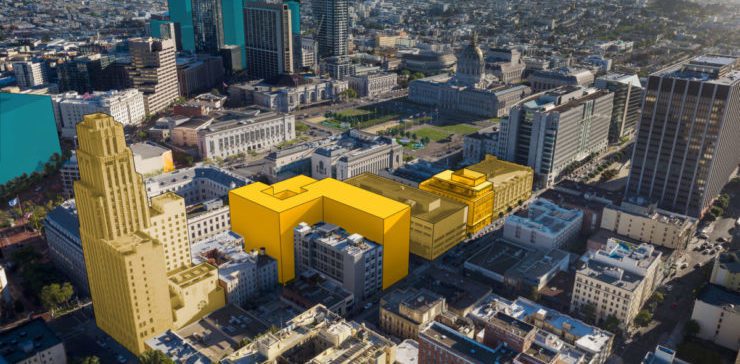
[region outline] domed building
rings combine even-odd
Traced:
[[[478,44],[478,35],[474,33],[470,43],[457,55],[457,70],[454,76],[444,74],[412,81],[409,85],[409,100],[417,103],[434,107],[442,111],[461,112],[477,116],[488,117],[500,117],[508,115],[509,109],[518,101],[531,94],[531,89],[524,85],[507,85],[496,82],[497,78],[493,75],[486,73],[486,63],[484,55]]]
[[[478,37],[477,33],[474,33],[470,44],[464,48],[458,57],[457,69],[455,77],[455,82],[462,85],[479,88],[484,88],[491,82],[486,82],[485,59],[482,51],[478,45]]]

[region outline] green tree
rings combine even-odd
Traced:
[[[40,231],[42,229],[44,220],[48,211],[46,209],[44,206],[34,206],[31,210],[31,214],[29,218],[28,222],[32,228],[36,231]]]
[[[591,323],[595,322],[596,314],[596,307],[591,303],[587,303],[581,307],[581,311],[583,315],[587,322]]]
[[[723,216],[724,212],[723,208],[720,207],[715,205],[710,208],[710,212],[709,212],[714,218],[718,218],[722,216]]]
[[[8,211],[4,210],[0,210],[0,228],[5,228],[9,227],[12,223],[13,220],[11,215]]]
[[[613,315],[608,315],[610,316],[607,316],[604,322],[604,328],[608,331],[615,333],[620,330],[619,329],[620,320]]]
[[[357,92],[353,89],[349,88],[340,93],[340,99],[345,100],[357,98],[358,96]]]
[[[421,72],[415,72],[410,76],[410,80],[415,80],[420,79],[425,77],[425,74]]]
[[[156,350],[148,350],[141,354],[138,358],[141,364],[175,364],[175,362],[164,354],[162,351]]]
[[[657,291],[653,294],[652,299],[659,304],[663,302],[665,298],[663,293],[658,291]]]
[[[700,329],[700,325],[697,321],[692,319],[692,320],[688,321],[685,327],[685,331],[686,335],[690,336],[694,336],[699,333]]]
[[[715,202],[715,205],[719,207],[724,210],[725,209],[729,206],[730,200],[729,196],[727,194],[723,194],[719,196]]]
[[[41,290],[40,295],[40,299],[44,307],[51,311],[52,313],[61,306],[67,304],[74,294],[74,290],[72,286],[69,282],[65,282],[64,284],[54,283],[44,286]]]
[[[241,339],[238,345],[239,348],[243,348],[250,344],[251,342],[252,341],[248,338],[244,338],[242,339]]]
[[[636,316],[634,320],[635,324],[639,326],[644,327],[646,326],[652,321],[653,317],[649,310],[643,309]]]
[[[532,286],[530,290],[529,297],[531,299],[534,301],[539,301],[541,295],[537,286]]]
[[[42,257],[35,249],[35,248],[29,245],[27,245],[15,250],[11,255],[11,259],[17,266],[21,266],[35,262]]]
[[[100,364],[100,359],[96,356],[86,356],[88,357],[79,358],[74,361],[74,363],[79,364]]]

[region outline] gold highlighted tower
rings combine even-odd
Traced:
[[[106,114],[90,114],[77,126],[79,146],[77,153],[81,179],[74,186],[79,214],[81,239],[97,325],[133,353],[140,354],[146,350],[145,340],[166,330],[181,327],[224,305],[225,301],[223,290],[218,286],[216,268],[205,263],[192,268],[184,203],[182,198],[172,193],[162,195],[153,199],[150,207],[141,175],[135,173],[132,153],[125,143],[122,125]]]

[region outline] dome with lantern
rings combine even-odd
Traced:
[[[485,88],[488,83],[485,70],[485,59],[482,51],[478,45],[478,33],[473,33],[470,44],[462,50],[458,56],[457,68],[455,78],[455,82],[462,85],[480,88]]]

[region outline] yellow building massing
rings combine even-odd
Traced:
[[[203,263],[192,275],[202,275],[197,279],[177,279],[191,264],[185,257],[190,257],[184,202],[179,196],[167,194],[153,200],[149,206],[142,177],[135,172],[132,153],[125,143],[122,125],[106,114],[90,114],[77,126],[79,147],[77,153],[81,179],[74,186],[79,215],[82,246],[97,325],[133,353],[140,354],[146,349],[145,340],[168,329],[178,328],[177,324],[193,321],[197,315],[209,312],[224,305],[225,299],[222,289],[218,285],[212,266]],[[201,282],[207,281],[210,286],[192,284],[193,280]]]
[[[462,203],[425,191],[370,173],[365,173],[344,181],[350,184],[383,196],[409,205],[411,209],[410,253],[428,260],[434,260],[456,245],[465,238],[466,228],[467,206]]]
[[[448,170],[441,172],[429,179],[420,183],[419,188],[450,199],[463,203],[467,205],[467,233],[475,233],[492,222],[493,190],[493,184],[487,180],[484,174],[467,169],[462,169],[457,171]]]
[[[196,321],[213,311],[225,306],[225,295],[222,287],[218,286],[218,271],[216,267],[209,264],[200,264],[195,266],[184,266],[169,273],[170,300],[172,305],[173,327],[179,329]],[[214,290],[214,286],[219,287]]]
[[[271,185],[255,183],[230,191],[229,196],[232,230],[243,236],[248,250],[264,247],[268,255],[277,260],[279,282],[285,283],[295,278],[294,245],[294,228],[301,222],[313,224],[323,221],[339,226],[350,232],[359,234],[383,246],[383,288],[386,288],[408,275],[410,211],[409,206],[337,180],[328,178],[319,181],[302,175]]]
[[[532,194],[532,190],[534,174],[532,168],[514,163],[500,160],[494,156],[486,155],[485,159],[479,163],[468,166],[467,169],[472,170],[484,174],[489,182],[493,183],[493,210],[492,215],[494,219],[502,217],[513,208],[528,200]]]

